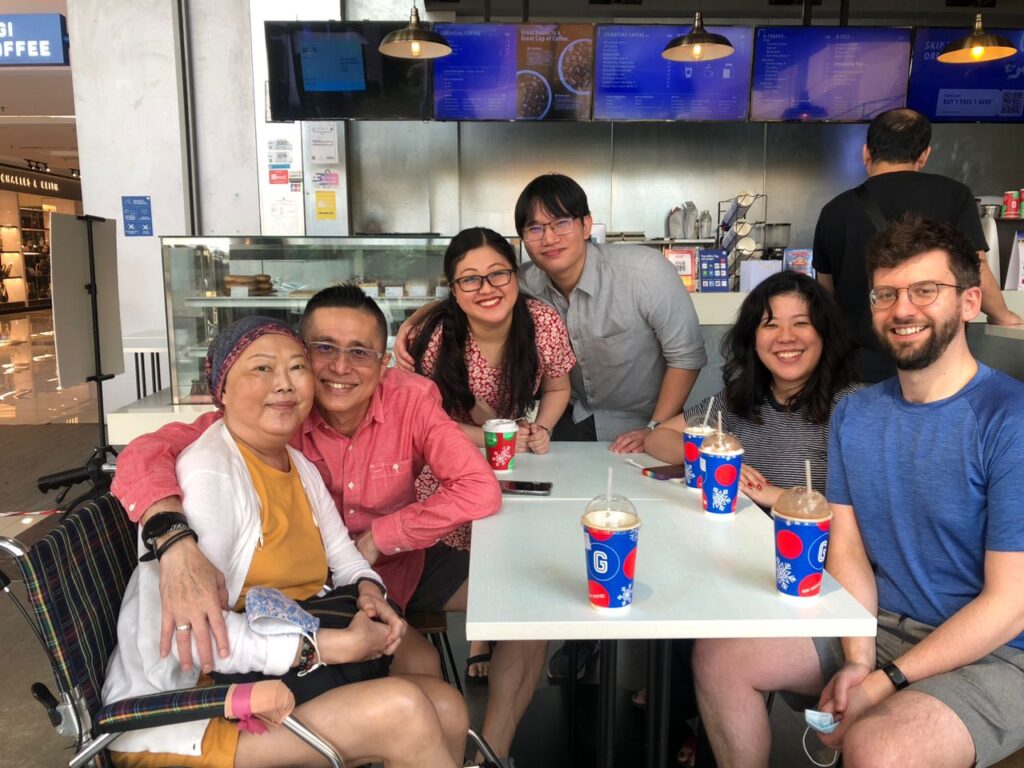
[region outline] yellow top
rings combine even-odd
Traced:
[[[260,513],[263,542],[254,554],[235,610],[244,610],[245,597],[250,586],[269,586],[277,589],[292,599],[300,600],[312,597],[324,587],[329,575],[325,549],[296,467],[292,464],[287,471],[281,471],[265,463],[248,447],[236,441],[247,466],[261,505]]]

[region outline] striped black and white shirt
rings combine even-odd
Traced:
[[[736,415],[725,406],[724,389],[714,395],[715,407],[708,423],[715,423],[719,408],[722,414],[723,428],[738,437],[744,449],[743,463],[756,469],[773,485],[782,488],[806,485],[804,460],[811,459],[812,482],[815,489],[824,494],[827,480],[827,459],[829,435],[829,422],[813,423],[806,418],[804,409],[787,410],[770,395],[755,408],[762,422],[758,424]],[[703,420],[710,397],[685,410],[684,415],[687,422]],[[861,388],[861,384],[853,384],[839,390],[833,398],[832,409],[845,396]]]

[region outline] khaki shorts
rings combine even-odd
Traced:
[[[1024,651],[1005,645],[972,664],[913,683],[908,688],[934,697],[949,707],[963,722],[972,736],[976,754],[976,765],[980,768],[994,764],[1024,747]],[[876,639],[877,664],[881,666],[900,656],[933,631],[935,627],[880,609],[878,616],[878,631]],[[814,638],[824,681],[828,682],[844,663],[840,640],[832,638]]]

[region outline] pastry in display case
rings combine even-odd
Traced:
[[[379,304],[388,321],[389,350],[401,323],[423,304],[448,294],[448,285],[443,274],[443,259],[450,237],[390,236],[374,237],[161,237],[169,337],[172,396],[175,404],[212,402],[205,385],[202,365],[211,339],[226,325],[242,317],[258,314],[272,316],[296,326],[308,299],[325,286],[354,281]],[[509,238],[518,250],[519,240]]]

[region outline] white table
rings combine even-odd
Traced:
[[[742,498],[735,516],[722,520],[702,512],[699,493],[674,483],[649,479],[601,443],[553,443],[550,455],[517,455],[515,471],[497,473],[501,479],[549,480],[554,483],[551,497],[507,497],[499,514],[473,522],[466,632],[470,640],[521,640],[594,639],[602,641],[601,708],[604,714],[598,765],[609,766],[613,757],[615,641],[621,639],[662,640],[651,644],[648,704],[649,765],[663,764],[666,742],[667,692],[660,682],[668,677],[668,638],[757,637],[875,636],[877,620],[826,573],[820,598],[802,602],[779,596],[775,590],[772,521],[752,503]],[[587,500],[604,491],[607,467],[615,467],[613,491],[629,497],[637,507],[641,522],[633,606],[623,617],[594,612],[587,601],[583,536],[580,519]],[[645,467],[662,463],[641,453],[630,456]]]
[[[631,500],[670,500],[681,501],[691,494],[699,500],[699,495],[679,483],[651,479],[641,474],[641,469],[629,461],[646,466],[655,466],[667,464],[644,454],[615,454],[608,450],[608,443],[575,442],[552,442],[549,453],[540,455],[529,453],[515,455],[515,469],[495,473],[499,480],[547,481],[553,482],[552,494],[547,500],[574,499],[586,501],[606,491],[608,467],[613,469],[613,493],[625,496]],[[506,496],[507,501],[517,500],[524,497]]]
[[[821,597],[806,602],[780,597],[775,588],[773,522],[750,502],[741,502],[737,514],[726,520],[713,519],[700,509],[699,493],[686,493],[680,501],[634,501],[641,519],[633,605],[621,618],[592,610],[587,599],[583,534],[579,520],[586,502],[575,500],[509,501],[498,514],[473,523],[466,633],[469,640],[588,639],[652,639],[734,637],[875,636],[875,618],[826,573]]]

